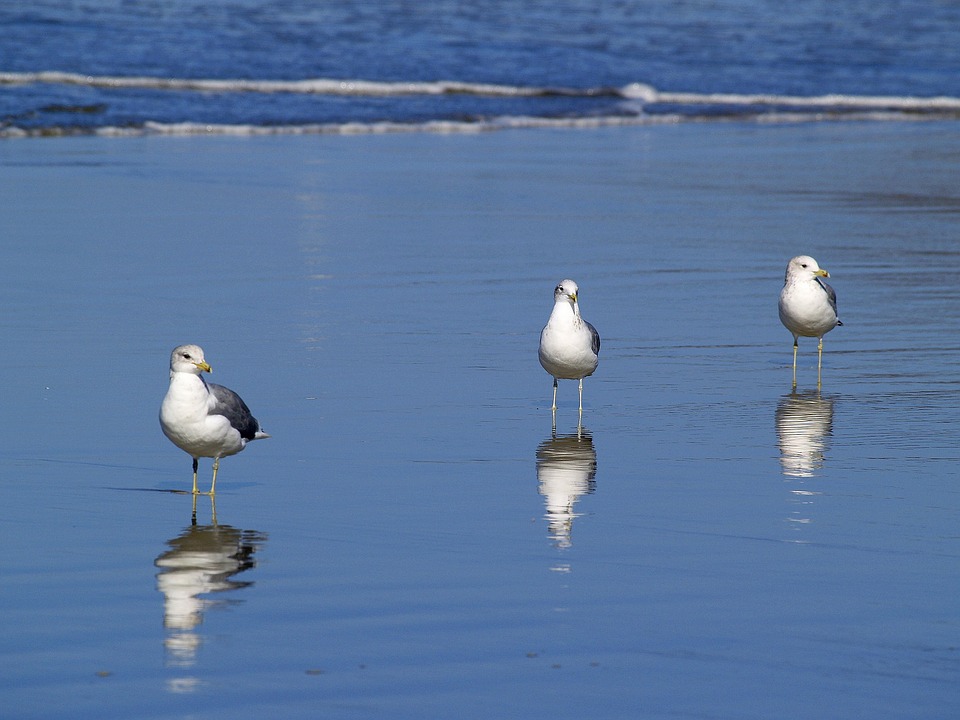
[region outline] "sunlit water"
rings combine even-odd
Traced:
[[[810,0],[785,7],[780,0],[597,2],[593,0],[507,0],[482,6],[470,1],[341,0],[321,3],[301,0],[157,0],[119,3],[114,0],[45,0],[0,4],[0,138],[73,134],[316,134],[411,131],[475,132],[501,127],[727,121],[754,116],[773,122],[835,118],[907,119],[960,117],[960,10],[956,3],[916,0],[891,2]]]
[[[12,142],[0,147],[1,320],[5,356],[0,648],[5,717],[530,717],[954,717],[960,708],[960,633],[956,407],[960,366],[956,169],[960,142],[956,124],[842,124],[768,127],[744,124],[446,136],[328,138],[63,140]],[[216,504],[169,491],[190,489],[190,459],[164,439],[157,421],[171,347],[200,342],[219,382],[239,391],[272,437],[221,463]],[[550,424],[551,381],[537,363],[537,335],[550,313],[554,283],[567,275],[579,282],[581,310],[604,337],[599,370],[585,381],[583,426],[577,429],[576,382],[561,382],[555,433]],[[826,335],[822,388],[816,388],[816,341],[801,341],[797,390],[791,390],[791,336],[777,320],[776,303],[787,259],[803,251],[831,272],[844,325]]]

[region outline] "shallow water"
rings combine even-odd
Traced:
[[[960,146],[956,123],[770,126],[745,124],[442,136],[12,141],[0,147],[2,331],[7,349],[0,555],[4,705],[11,717],[477,717],[954,717],[960,707],[956,396],[960,379],[956,167]],[[238,390],[273,437],[222,463],[216,505],[174,493],[190,487],[190,459],[165,440],[156,420],[172,346],[200,342],[219,382]],[[550,428],[551,381],[536,362],[537,336],[550,311],[554,283],[568,275],[580,283],[582,312],[603,335],[600,368],[585,384],[584,424],[578,435],[575,382],[561,382],[556,434]],[[802,342],[796,392],[791,391],[791,337],[777,320],[776,303],[786,260],[804,251],[831,271],[844,325],[826,336],[822,388],[817,392],[815,341]]]

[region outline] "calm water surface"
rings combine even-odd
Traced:
[[[8,717],[332,717],[336,718],[955,717],[960,708],[957,445],[960,326],[956,123],[768,126],[739,124],[452,136],[14,141],[1,146],[0,284],[7,430],[2,452],[0,685]],[[239,391],[273,437],[222,463],[216,503],[170,492],[190,488],[190,460],[162,437],[156,416],[166,385],[169,350],[182,341],[201,343],[218,381]],[[550,311],[554,284],[568,275],[580,283],[582,312],[604,336],[600,367],[586,382],[583,426],[578,433],[575,382],[561,383],[555,433],[550,418],[551,380],[536,363],[537,336]],[[831,271],[844,325],[826,336],[823,387],[817,391],[815,341],[802,342],[796,392],[790,389],[791,335],[777,322],[776,301],[787,259],[804,251]]]

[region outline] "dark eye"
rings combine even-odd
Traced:
[[[808,267],[808,266],[809,265],[805,264],[800,265],[805,269]]]

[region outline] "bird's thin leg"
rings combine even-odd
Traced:
[[[798,353],[798,338],[795,337],[795,340],[793,348],[793,387],[795,388],[797,384],[796,377],[797,351]]]
[[[218,470],[219,462],[219,458],[215,458],[213,465],[213,475],[211,489],[209,493],[211,497],[215,494],[215,488]]]
[[[556,377],[554,377],[553,384],[553,393],[552,410],[555,412],[557,408],[556,401],[558,382]]]
[[[196,510],[197,500],[198,494],[194,493],[192,497],[192,510],[191,525],[195,527],[197,523],[196,514]]]
[[[210,497],[211,505],[211,524],[215,526],[219,523],[217,521],[216,502],[215,497],[212,493]]]
[[[819,389],[821,383],[821,378],[822,356],[823,340],[820,336],[818,346],[818,380],[817,384]]]
[[[579,413],[582,419],[582,402],[583,386],[583,382],[582,377],[579,381]]]
[[[198,464],[198,459],[193,457],[192,469],[193,467],[193,487],[192,492],[194,496],[198,494],[197,482]]]

